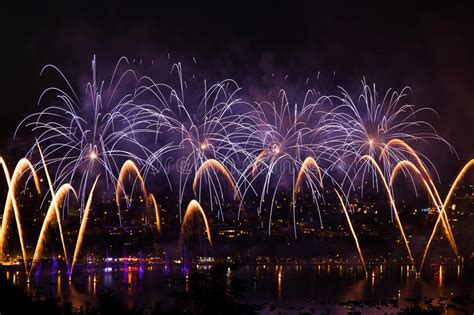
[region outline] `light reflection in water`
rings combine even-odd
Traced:
[[[442,286],[443,284],[443,268],[441,264],[439,267],[439,286]]]
[[[56,284],[57,288],[56,294],[57,296],[61,296],[62,293],[61,284],[62,286],[61,281],[61,274],[59,271],[57,274]]]
[[[189,276],[188,272],[186,272],[185,281],[185,287],[187,293],[189,290]]]
[[[282,297],[282,266],[280,266],[278,273],[278,300],[281,301]]]
[[[127,272],[127,279],[128,291],[131,291],[132,289],[132,283],[133,277],[132,279],[133,273],[128,271]]]
[[[262,265],[248,266],[235,270],[227,270],[227,285],[229,289],[233,277],[244,280],[246,290],[243,297],[255,303],[289,303],[293,301],[300,303],[311,303],[307,301],[332,301],[391,299],[397,300],[401,307],[408,297],[433,297],[436,301],[439,296],[453,296],[450,294],[474,294],[474,285],[464,286],[457,284],[466,280],[471,269],[456,265],[433,266],[431,270],[427,268],[421,278],[413,277],[410,266],[386,265],[370,265],[370,277],[366,278],[360,265],[337,264],[332,267],[327,264],[267,265],[264,270]],[[98,294],[106,287],[110,287],[121,295],[127,305],[133,305],[137,299],[146,299],[147,303],[153,304],[157,296],[166,297],[174,283],[172,279],[185,279],[188,292],[190,271],[183,272],[170,265],[168,272],[161,268],[143,268],[143,280],[139,280],[138,269],[113,269],[109,272],[99,269],[91,269],[87,272],[78,268],[76,277],[70,282],[62,282],[62,273],[58,271],[54,278],[57,287],[52,286],[51,271],[46,268],[38,272],[36,277],[32,278],[31,285],[27,284],[23,272],[5,271],[4,274],[10,281],[18,283],[34,293],[39,290],[46,290],[47,294],[67,296],[75,308],[87,302],[93,304]],[[283,300],[283,280],[285,280],[285,297]],[[121,281],[122,274],[125,281]]]
[[[227,292],[230,292],[231,288],[231,276],[232,276],[230,267],[228,267],[227,270],[226,274],[226,278]]]
[[[90,273],[89,272],[87,279],[87,284],[88,292],[89,294],[93,293],[91,291],[92,281]]]

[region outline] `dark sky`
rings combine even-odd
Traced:
[[[448,180],[464,161],[474,157],[474,27],[474,11],[472,5],[443,3],[450,6],[428,7],[395,1],[381,4],[337,4],[333,1],[284,2],[254,1],[260,4],[223,1],[205,5],[199,4],[190,5],[185,1],[171,1],[175,4],[154,2],[155,6],[144,6],[133,1],[127,6],[92,4],[78,8],[70,4],[31,7],[21,3],[17,9],[3,10],[2,27],[2,93],[0,135],[0,145],[2,149],[11,147],[11,137],[15,127],[24,116],[34,111],[40,93],[49,83],[38,75],[44,64],[52,63],[64,70],[72,81],[77,83],[90,73],[90,61],[94,53],[101,63],[112,65],[122,56],[152,59],[169,52],[178,59],[196,57],[203,72],[220,78],[231,77],[242,83],[254,82],[258,85],[270,71],[284,73],[301,80],[320,71],[326,74],[337,72],[333,84],[353,88],[365,76],[368,82],[375,82],[382,89],[393,87],[399,89],[407,85],[414,90],[409,100],[420,106],[430,106],[436,109],[443,119],[434,121],[439,133],[457,148],[461,162],[446,149],[426,148],[435,154],[438,167],[444,169],[444,175]]]

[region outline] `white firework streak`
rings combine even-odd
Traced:
[[[64,81],[68,89],[66,90],[56,87],[50,87],[44,90],[38,102],[40,105],[47,94],[53,93],[57,100],[57,104],[49,106],[42,111],[29,115],[19,124],[15,136],[20,127],[30,128],[37,138],[37,143],[43,148],[46,165],[49,169],[54,170],[54,186],[58,187],[66,183],[80,182],[78,191],[83,209],[89,179],[99,173],[104,173],[107,183],[115,188],[120,165],[125,159],[130,159],[142,166],[146,165],[148,157],[152,152],[138,140],[138,135],[144,131],[137,128],[139,124],[127,113],[138,105],[134,102],[138,94],[135,89],[123,94],[121,85],[129,76],[135,81],[139,80],[134,71],[130,69],[119,73],[118,69],[123,64],[128,66],[128,60],[123,56],[117,63],[107,87],[105,81],[97,82],[96,60],[95,55],[92,64],[92,81],[87,83],[84,100],[81,100],[66,77],[56,66],[48,65],[43,68],[41,74],[50,69],[54,70]],[[36,144],[29,150],[27,155],[31,156],[36,149]],[[39,162],[34,165],[37,170],[42,169],[43,163]],[[129,145],[133,150],[122,148]]]
[[[381,164],[385,178],[389,178],[395,166],[401,161],[413,158],[413,154],[403,146],[389,146],[390,141],[400,140],[408,144],[421,142],[425,144],[432,140],[438,141],[447,145],[451,152],[455,153],[454,149],[445,139],[438,135],[434,127],[428,121],[417,118],[425,113],[437,114],[432,108],[426,107],[417,108],[413,105],[404,102],[410,89],[406,87],[399,91],[388,89],[380,98],[374,83],[371,87],[362,79],[362,92],[355,101],[348,91],[340,87],[341,95],[332,95],[327,98],[335,107],[323,117],[324,122],[334,127],[334,148],[340,155],[342,160],[348,160],[347,175],[341,182],[341,186],[346,187],[348,193],[355,190],[354,179],[361,178],[361,192],[362,196],[366,175],[371,177],[373,187],[378,190],[379,185],[375,168],[365,159],[361,160],[362,156],[367,155],[373,158],[381,160]],[[438,173],[432,161],[425,155],[417,150],[414,150],[427,170],[432,168],[439,180]],[[417,190],[415,180],[407,170],[403,169],[404,174],[409,177],[416,192]]]
[[[322,125],[320,120],[323,114],[319,107],[326,97],[319,97],[316,92],[312,90],[307,91],[301,106],[289,102],[287,95],[284,90],[280,90],[273,102],[267,101],[254,104],[254,110],[250,114],[253,118],[252,131],[246,144],[246,148],[251,154],[251,159],[242,173],[250,184],[244,191],[245,196],[249,190],[254,190],[253,185],[258,176],[264,176],[263,186],[259,194],[260,198],[258,213],[260,215],[265,198],[270,192],[272,177],[277,176],[276,185],[272,194],[268,225],[268,233],[271,233],[271,223],[276,194],[285,172],[289,171],[292,181],[292,189],[295,189],[296,177],[307,158],[312,158],[318,164],[322,163],[327,164],[331,169],[339,159],[331,145],[332,140],[327,138],[328,132],[333,130],[330,125]],[[323,170],[319,177],[313,173],[303,169],[306,179],[305,183],[311,192],[312,198],[317,208],[321,227],[323,224],[318,199],[322,197],[321,185],[324,178],[331,182],[335,181],[327,171]],[[296,200],[293,196],[292,209],[294,235],[297,239],[296,218]],[[278,169],[283,163],[283,170]]]

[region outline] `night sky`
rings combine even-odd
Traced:
[[[474,40],[474,7],[461,4],[428,8],[407,3],[391,2],[378,5],[354,3],[337,5],[331,1],[323,3],[309,2],[302,4],[263,1],[259,4],[218,2],[205,5],[190,5],[186,2],[160,3],[156,1],[154,7],[135,4],[121,7],[96,4],[80,7],[68,4],[33,7],[25,5],[3,12],[2,31],[2,93],[0,135],[0,149],[9,153],[22,154],[21,148],[11,139],[16,126],[22,118],[38,109],[36,105],[39,94],[52,83],[39,75],[41,68],[49,63],[59,66],[79,91],[84,89],[83,81],[90,77],[90,62],[94,53],[103,68],[112,67],[121,55],[150,61],[170,53],[176,61],[188,62],[195,56],[203,75],[218,79],[233,78],[247,90],[254,84],[260,87],[272,86],[269,73],[288,74],[287,89],[300,90],[294,87],[321,72],[321,88],[335,91],[338,85],[360,92],[360,80],[364,77],[370,82],[375,82],[381,91],[391,87],[399,89],[409,85],[413,90],[408,101],[419,106],[434,107],[442,119],[432,120],[439,133],[454,146],[459,155],[459,161],[446,147],[435,143],[422,151],[432,155],[443,179],[449,181],[461,164],[474,156]]]

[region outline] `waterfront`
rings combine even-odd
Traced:
[[[472,282],[473,272],[472,266],[459,264],[440,265],[431,265],[418,278],[408,265],[391,264],[383,265],[369,265],[369,276],[366,278],[361,265],[339,264],[254,264],[244,265],[236,270],[227,269],[226,279],[236,278],[241,280],[244,287],[240,300],[248,304],[262,305],[262,312],[307,313],[317,313],[361,311],[365,314],[383,312],[396,313],[410,306],[418,304],[422,307],[438,308],[448,314],[453,314],[463,311],[473,312],[474,306],[474,286]],[[39,294],[61,297],[71,303],[74,308],[78,309],[86,304],[95,305],[98,297],[105,288],[109,288],[130,308],[137,304],[148,309],[154,306],[157,301],[166,308],[172,301],[170,293],[187,289],[189,272],[180,265],[154,265],[139,267],[108,267],[108,268],[80,266],[71,282],[65,273],[60,271],[52,272],[50,268],[44,268],[32,275],[30,283],[27,283],[23,273],[12,268],[3,272],[10,281],[23,287],[30,294]]]

